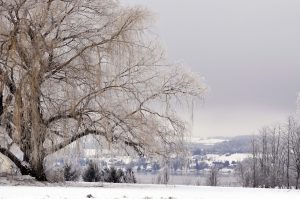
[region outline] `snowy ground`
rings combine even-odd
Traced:
[[[204,174],[199,174],[198,176],[195,172],[194,174],[186,175],[170,175],[169,184],[176,185],[200,185],[204,186],[207,185],[207,176],[204,176]],[[228,187],[240,187],[241,185],[240,179],[232,174],[220,174],[218,178],[218,185]],[[135,176],[139,184],[157,184],[157,182],[158,174],[149,174],[135,173]]]
[[[41,187],[33,186],[35,187],[25,186],[0,186],[0,199],[83,199],[87,198],[104,199],[269,199],[300,199],[300,191],[295,190],[265,189],[228,188],[214,187],[185,186],[159,185],[139,185],[117,184],[104,184],[104,187],[95,187],[91,188],[85,187]]]

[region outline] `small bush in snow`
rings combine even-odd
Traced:
[[[65,181],[77,181],[79,176],[79,172],[77,170],[73,169],[71,165],[70,164],[66,164],[64,167],[64,177]]]
[[[46,173],[46,177],[48,181],[54,183],[63,182],[65,181],[64,176],[64,170],[61,168],[54,168],[56,169],[51,169],[45,172]]]
[[[156,181],[156,183],[161,184],[168,184],[168,183],[170,179],[170,172],[168,167],[164,167],[160,173],[158,175]]]
[[[128,169],[124,172],[123,170],[114,168],[115,167],[110,167],[112,168],[105,168],[102,173],[103,174],[103,178],[104,182],[117,183],[136,183],[136,179],[133,171],[131,170],[133,169]]]
[[[136,183],[137,182],[135,177],[134,173],[131,168],[130,168],[126,170],[124,178],[125,183]]]
[[[218,182],[219,172],[219,168],[215,167],[212,167],[207,177],[206,182],[208,186],[217,186]]]
[[[83,174],[82,177],[85,182],[98,182],[102,180],[101,177],[102,175],[97,164],[96,164],[91,161],[88,165],[88,167]]]

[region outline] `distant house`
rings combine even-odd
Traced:
[[[96,149],[84,149],[84,153],[85,157],[90,158],[95,157],[97,153],[95,152],[97,152]]]
[[[228,174],[228,175],[232,173],[234,173],[234,169],[224,168],[223,168],[218,171],[223,174]]]
[[[221,169],[224,167],[224,163],[219,161],[214,161],[213,164],[213,166],[218,168]]]

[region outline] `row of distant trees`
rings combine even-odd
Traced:
[[[293,116],[288,118],[286,124],[282,125],[277,125],[270,127],[265,127],[260,130],[258,136],[253,137],[251,144],[252,146],[252,157],[241,162],[238,167],[239,176],[244,187],[260,187],[271,188],[275,187],[288,188],[299,188],[300,172],[300,123],[299,116]]]
[[[107,168],[100,169],[97,164],[91,161],[90,161],[85,170],[82,171],[82,172],[70,164],[66,164],[62,169],[58,169],[54,171],[51,171],[51,172],[48,176],[49,181],[53,182],[74,181],[80,181],[81,179],[85,182],[98,182],[121,183],[135,183],[137,182],[135,176],[135,175],[131,168],[127,168],[125,171],[121,169],[117,169],[114,167]]]

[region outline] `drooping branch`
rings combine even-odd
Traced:
[[[78,52],[76,54],[60,65],[55,67],[55,68],[50,71],[49,70],[49,74],[47,74],[46,78],[50,78],[65,67],[72,63],[75,60],[79,57],[83,55],[83,53],[89,49],[96,48],[94,47],[99,47],[103,45],[112,43],[116,39],[122,35],[126,30],[128,27],[129,29],[132,22],[131,16],[129,16],[127,20],[126,19],[124,23],[120,28],[120,29],[115,32],[108,38],[104,38],[103,40],[96,42],[92,42],[91,44],[87,45],[86,44],[83,48],[75,50]],[[86,31],[89,32],[91,31]],[[99,36],[100,38],[100,35]]]
[[[1,146],[0,147],[0,153],[1,153],[11,160],[19,169],[22,175],[27,175],[31,174],[31,169],[25,165],[21,163],[23,162],[17,158],[14,154],[7,149]]]
[[[78,116],[82,114],[83,113],[77,112],[76,113],[70,114],[60,113],[54,116],[53,116],[47,120],[45,121],[45,125],[48,126],[52,123],[59,120],[64,119],[69,119],[76,118],[76,116]]]
[[[97,130],[86,129],[86,130],[80,133],[75,135],[68,139],[60,143],[49,149],[46,153],[46,155],[49,155],[62,149],[76,141],[80,140],[79,139],[89,135],[95,135],[106,136],[105,132]],[[144,155],[143,147],[142,144],[140,144],[131,140],[127,139],[122,141],[124,142],[124,144],[133,148],[140,156]],[[113,141],[119,141],[115,139],[119,139],[116,137],[114,137],[115,140]]]
[[[71,138],[67,139],[60,143],[52,147],[46,153],[46,155],[48,155],[58,151],[62,149],[76,141],[88,135],[100,135],[104,136],[105,134],[104,132],[95,130],[86,129],[86,130],[82,132],[72,136]]]

